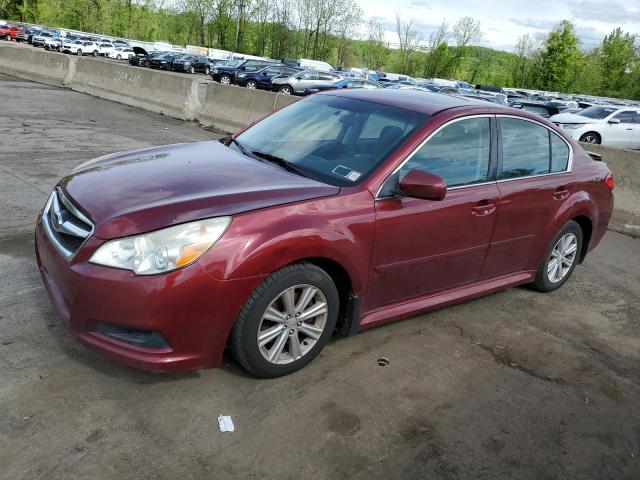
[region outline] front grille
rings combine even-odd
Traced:
[[[59,250],[61,254],[67,258],[73,257],[78,250],[90,236],[92,234],[94,226],[90,219],[81,212],[63,193],[61,189],[57,187],[49,198],[43,212],[42,222],[47,235],[54,246]]]

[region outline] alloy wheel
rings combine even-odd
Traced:
[[[256,83],[252,81],[248,81],[246,85],[246,88],[251,89],[256,89]]]
[[[220,79],[220,83],[227,85],[230,85],[231,82],[229,77],[227,76],[222,76]]]
[[[323,334],[328,319],[328,304],[324,293],[317,287],[307,284],[300,284],[290,287],[282,292],[272,301],[263,314],[258,327],[257,340],[260,352],[264,359],[273,364],[287,364],[298,360],[307,354],[314,346]]]
[[[550,282],[557,283],[564,279],[571,269],[576,259],[577,253],[578,241],[577,236],[573,233],[567,233],[560,238],[552,250],[547,266],[547,276]]]

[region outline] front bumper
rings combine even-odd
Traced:
[[[37,261],[44,284],[56,311],[65,325],[84,345],[112,359],[133,367],[149,371],[187,371],[220,366],[228,335],[241,307],[250,293],[264,277],[254,277],[235,280],[219,280],[212,277],[197,263],[163,275],[137,276],[131,272],[92,264],[87,260],[104,241],[91,237],[82,247],[71,261],[64,259],[50,242],[39,219],[36,229],[35,239]],[[99,322],[145,331],[158,332],[167,340],[169,348],[147,348],[124,342],[98,332]]]

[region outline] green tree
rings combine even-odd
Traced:
[[[570,90],[575,79],[573,75],[576,71],[581,58],[578,38],[576,37],[574,25],[570,22],[565,20],[552,30],[546,39],[541,56],[541,62],[539,72],[540,88],[550,91],[560,91],[564,92]]]
[[[637,36],[625,32],[619,27],[605,37],[602,43],[601,63],[602,69],[602,87],[604,95],[612,95],[619,94],[625,87],[630,78],[630,74],[633,61],[636,55],[635,46]]]

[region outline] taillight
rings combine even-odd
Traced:
[[[613,173],[609,172],[605,178],[605,183],[610,190],[613,191],[614,189],[614,185],[615,185]]]

